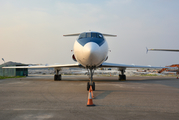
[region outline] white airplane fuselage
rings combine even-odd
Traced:
[[[91,68],[93,67],[97,67],[101,65],[106,59],[108,54],[108,46],[107,42],[104,38],[102,34],[97,32],[84,32],[86,33],[81,33],[78,39],[75,41],[74,46],[74,54],[76,59],[82,66]]]

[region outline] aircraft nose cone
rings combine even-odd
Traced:
[[[84,51],[85,53],[88,57],[88,59],[93,58],[95,58],[98,53],[99,49],[99,46],[95,43],[89,42],[91,43],[87,43],[84,47]]]
[[[91,42],[87,43],[84,47],[84,52],[83,50],[84,56],[84,57],[86,64],[88,64],[90,66],[98,64],[100,60],[99,59],[100,49],[98,45],[98,44]]]
[[[85,49],[85,53],[89,55],[89,57],[95,55],[96,53],[97,51],[98,53],[99,46],[95,43],[89,42],[91,43],[87,43],[84,47]]]

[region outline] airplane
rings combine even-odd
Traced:
[[[147,50],[147,54],[149,50],[150,51],[164,51],[175,52],[179,52],[179,49],[150,49],[146,48]]]
[[[54,68],[56,72],[56,73],[54,76],[54,80],[56,81],[60,81],[61,79],[61,74],[58,73],[63,69],[61,68],[70,67],[79,67],[84,68],[88,70],[89,80],[89,82],[87,82],[87,89],[88,91],[91,85],[92,87],[92,89],[95,90],[95,82],[93,82],[93,75],[96,68],[105,67],[114,68],[118,68],[118,70],[122,73],[120,74],[119,75],[119,80],[126,80],[126,75],[124,74],[127,67],[128,68],[153,68],[157,69],[166,68],[173,69],[175,68],[167,67],[155,67],[148,65],[149,66],[133,65],[135,64],[130,65],[124,64],[108,63],[104,62],[108,59],[108,44],[104,36],[107,37],[116,37],[116,35],[107,34],[99,33],[101,32],[96,32],[88,31],[90,32],[85,32],[73,34],[68,34],[63,36],[65,37],[74,36],[79,36],[77,40],[75,40],[74,47],[73,49],[74,53],[72,56],[72,59],[78,63],[72,64],[65,64],[51,65],[33,66],[25,66],[5,67],[2,68]]]

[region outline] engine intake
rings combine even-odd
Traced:
[[[75,55],[73,53],[72,58],[75,62],[77,61]]]
[[[106,62],[108,59],[108,55],[105,60]]]

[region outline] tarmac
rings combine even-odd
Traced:
[[[0,80],[0,120],[49,120],[53,119],[54,120],[58,119],[63,120],[74,120],[79,119],[92,120],[117,120],[121,119],[126,120],[155,120],[153,119],[162,120],[169,120],[167,119],[178,120],[179,118],[179,79],[176,79],[176,77],[160,77],[156,76],[152,77],[127,76],[127,81],[118,81],[118,76],[94,76],[94,80],[96,85],[96,91],[94,91],[94,96],[93,103],[97,106],[91,107],[86,106],[88,98],[87,84],[88,80],[88,76],[62,76],[62,81],[54,81],[52,75],[32,75],[25,78],[20,78],[4,79]]]

